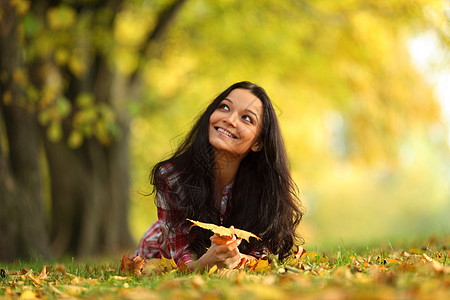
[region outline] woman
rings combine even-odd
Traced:
[[[303,215],[299,200],[296,195],[296,186],[290,175],[284,144],[276,115],[270,100],[264,89],[250,82],[240,82],[232,85],[223,92],[210,104],[171,158],[156,164],[150,176],[157,196],[158,220],[148,228],[141,240],[136,254],[147,258],[160,257],[173,258],[179,267],[186,267],[191,270],[202,270],[214,266],[233,268],[244,262],[264,258],[268,251],[284,257],[293,246],[297,236],[295,230]],[[232,237],[219,236],[198,227],[192,227],[187,218],[228,227],[232,226],[249,231],[259,236],[261,240],[252,239],[248,242]]]

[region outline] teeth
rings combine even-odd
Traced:
[[[234,135],[233,135],[229,132],[221,128],[218,128],[218,131],[225,134],[231,138],[234,138]]]

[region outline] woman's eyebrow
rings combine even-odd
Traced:
[[[257,114],[253,111],[247,108],[246,111],[247,111],[255,116],[256,120],[258,121],[259,120]]]
[[[252,110],[248,108],[247,108],[244,110],[254,115],[257,121],[259,121],[258,115]],[[233,103],[233,101],[232,100],[228,98],[224,98],[224,102],[225,100],[231,103]]]

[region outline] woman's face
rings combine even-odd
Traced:
[[[211,114],[209,122],[209,142],[218,152],[225,151],[226,153],[241,159],[250,151],[258,151],[263,147],[258,142],[258,138],[260,134],[263,123],[263,105],[261,101],[249,91],[245,89],[233,89],[225,99],[220,102],[218,108]]]

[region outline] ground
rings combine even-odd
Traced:
[[[6,299],[103,298],[147,299],[287,299],[300,296],[304,299],[346,299],[351,298],[390,299],[394,298],[411,299],[450,299],[450,280],[449,237],[437,238],[432,238],[406,246],[400,243],[362,249],[338,249],[334,251],[298,251],[283,261],[279,261],[274,255],[267,261],[260,261],[255,265],[233,270],[212,268],[204,273],[187,273],[177,269],[172,260],[162,259],[146,260],[124,266],[119,259],[104,263],[69,261],[71,262],[29,262],[17,261],[11,264],[1,264],[0,295]]]

